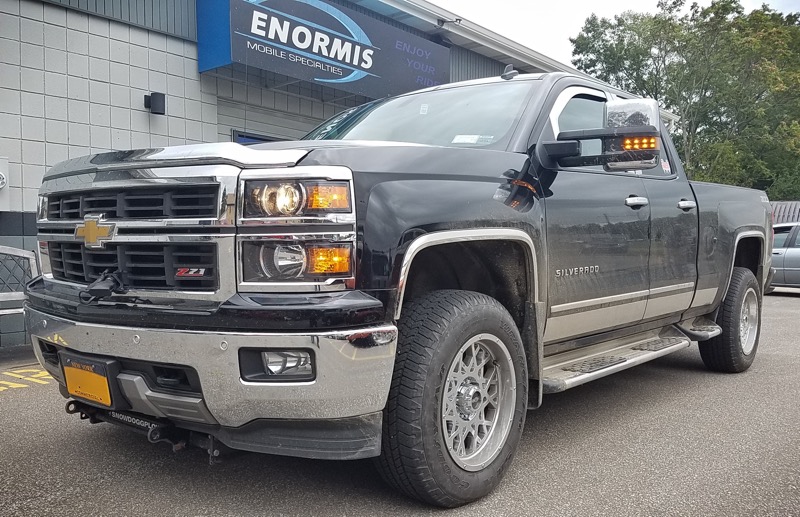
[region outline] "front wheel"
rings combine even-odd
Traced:
[[[729,288],[718,314],[717,322],[723,330],[720,335],[707,341],[698,343],[702,359],[707,368],[715,371],[731,373],[743,372],[751,366],[755,356],[760,335],[761,295],[758,283],[752,272],[748,268],[736,267],[733,272]]]
[[[527,366],[524,349],[515,323],[505,308],[492,298],[478,293],[463,291],[435,291],[410,302],[405,308],[400,322],[397,359],[384,418],[382,454],[377,463],[380,473],[389,484],[410,496],[439,506],[454,507],[473,501],[489,493],[497,486],[511,462],[524,426],[527,400]]]

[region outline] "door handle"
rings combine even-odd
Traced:
[[[694,209],[698,206],[697,205],[695,201],[693,201],[685,199],[681,199],[676,206],[680,209],[686,211]]]
[[[773,250],[772,255],[783,255],[783,251],[774,251]]]
[[[633,208],[639,208],[645,206],[649,204],[648,198],[634,195],[632,195],[625,199],[626,206]]]

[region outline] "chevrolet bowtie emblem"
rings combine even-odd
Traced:
[[[97,216],[87,215],[84,220],[84,223],[78,225],[75,230],[75,237],[82,239],[86,247],[92,249],[102,249],[106,241],[111,240],[115,233],[115,224],[111,223],[103,223],[101,216]]]

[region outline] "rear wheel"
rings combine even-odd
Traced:
[[[497,486],[511,462],[524,425],[527,400],[527,369],[524,350],[516,325],[504,307],[492,298],[478,293],[463,291],[435,291],[410,302],[405,308],[399,326],[399,338],[397,359],[385,415],[381,457],[376,460],[381,474],[388,483],[408,495],[432,504],[449,507],[459,506],[484,496]]]
[[[728,292],[720,308],[717,321],[723,331],[720,335],[707,341],[698,343],[702,359],[707,368],[716,371],[732,373],[742,372],[748,369],[754,360],[760,335],[761,296],[757,280],[749,268],[735,267]]]

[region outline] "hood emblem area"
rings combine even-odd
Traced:
[[[112,240],[116,233],[116,225],[113,223],[104,223],[103,216],[95,215],[88,215],[84,217],[84,222],[76,226],[74,236],[78,239],[82,240],[87,249],[103,249],[106,242]]]

